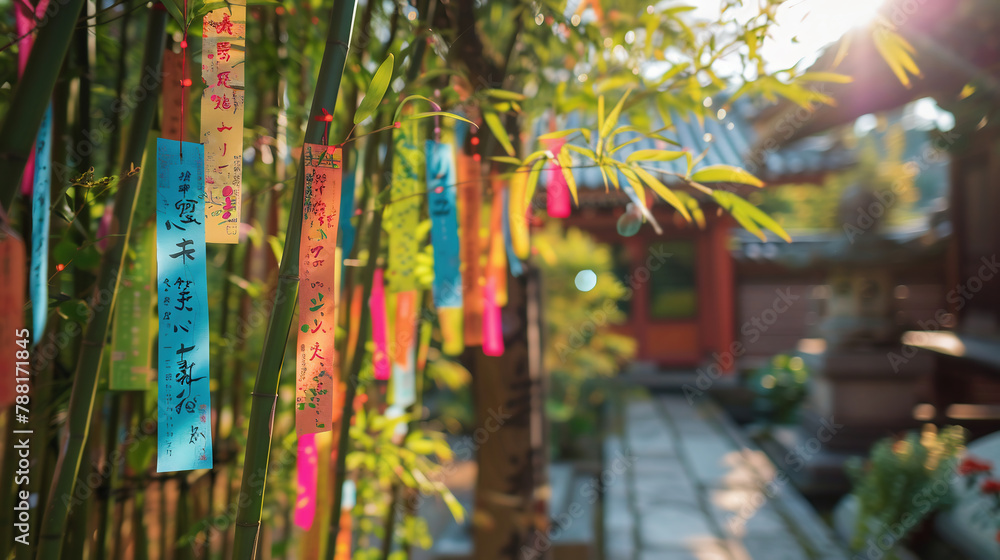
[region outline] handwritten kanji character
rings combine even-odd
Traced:
[[[170,257],[175,259],[181,256],[182,262],[186,263],[186,259],[195,260],[193,255],[195,251],[193,248],[188,248],[188,245],[193,245],[193,240],[181,239],[183,240],[175,245],[182,249],[176,253],[169,255]]]

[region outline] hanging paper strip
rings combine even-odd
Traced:
[[[164,51],[162,97],[163,105],[162,134],[166,139],[187,140],[186,129],[181,109],[184,100],[189,88],[182,87],[182,80],[189,78],[188,71],[184,63],[184,54],[174,52],[168,49]]]
[[[568,218],[571,214],[571,195],[560,165],[556,161],[551,161],[546,164],[546,198],[548,215],[553,218]],[[553,139],[548,142],[546,147],[551,152],[555,154],[559,153],[565,141],[561,139]]]
[[[205,146],[205,194],[206,240],[210,243],[237,243],[241,210],[242,152],[244,105],[244,87],[246,7],[234,2],[208,13],[203,20],[202,77],[205,84],[201,105],[201,139]]]
[[[20,0],[14,3],[16,8],[16,19],[15,24],[18,41],[18,78],[22,76],[26,68],[36,35],[33,31],[37,29],[40,22],[45,20],[45,12],[50,0],[38,0],[34,7],[28,0]],[[34,149],[29,153],[22,178],[21,189],[22,194],[26,196],[32,192],[34,180],[35,161],[36,155]]]
[[[459,150],[457,158],[457,170],[459,190],[459,214],[461,226],[461,254],[464,314],[463,319],[465,344],[471,346],[481,345],[482,341],[482,249],[480,241],[480,222],[482,207],[482,196],[479,161]]]
[[[390,365],[387,344],[387,317],[383,273],[382,269],[378,268],[374,271],[373,284],[369,300],[372,330],[372,339],[374,347],[373,359],[374,377],[378,380],[388,380],[390,376]]]
[[[303,529],[309,529],[312,525],[316,509],[318,470],[318,453],[314,433],[300,435],[298,439],[297,466],[297,497],[295,505],[294,521],[297,526]]]
[[[393,385],[392,402],[394,406],[404,408],[409,406],[415,402],[415,379],[417,330],[418,326],[417,307],[418,291],[408,291],[397,294],[396,307],[395,336],[393,359]]]
[[[495,179],[492,183],[493,193],[490,214],[490,244],[486,277],[494,279],[496,290],[496,302],[501,308],[507,305],[507,270],[506,241],[504,233],[504,209],[505,189],[499,180]]]
[[[207,278],[204,214],[204,149],[202,145],[161,138],[157,141],[157,264],[159,330],[158,437],[157,472],[212,468],[211,418]]]
[[[16,377],[25,377],[30,370],[25,360],[21,360],[18,356],[25,356],[27,352],[19,355],[18,352],[26,350],[27,342],[18,345],[20,340],[40,338],[41,333],[29,333],[22,331],[24,324],[23,310],[25,303],[26,258],[24,242],[11,230],[0,224],[0,286],[4,286],[0,291],[0,330],[4,335],[0,340],[0,350],[6,358],[0,364],[0,408],[5,408],[15,402]]]
[[[339,148],[305,143],[302,154],[305,173],[305,184],[299,256],[299,329],[297,337],[296,428],[299,435],[332,430],[333,404],[338,380],[334,342],[336,323],[336,275],[340,265],[336,251],[336,244],[341,196],[341,153]]]
[[[341,212],[339,222],[339,227],[341,234],[341,241],[342,259],[349,258],[354,244],[355,230],[351,220],[354,213],[356,176],[353,170],[344,174],[342,178],[341,203]]]
[[[418,289],[414,272],[415,257],[419,250],[416,232],[419,223],[422,200],[420,196],[420,168],[423,162],[423,154],[410,142],[404,128],[394,132],[394,142],[392,200],[391,206],[392,218],[389,227],[388,290],[394,293]]]
[[[52,107],[50,103],[44,115],[36,141],[34,179],[32,198],[32,247],[30,277],[30,296],[32,304],[34,344],[38,341],[45,329],[48,310],[48,253],[49,246],[51,174],[50,166],[51,156],[51,133]]]
[[[118,303],[115,307],[112,328],[112,357],[110,368],[109,389],[122,391],[147,389],[156,372],[152,365],[153,322],[156,293],[156,269],[154,263],[156,252],[156,227],[152,220],[155,215],[157,199],[157,177],[153,154],[148,149],[143,158],[130,244],[134,249],[134,256],[127,257],[119,289]]]
[[[494,277],[487,280],[483,293],[484,300],[483,325],[483,353],[488,356],[501,356],[504,351],[504,345],[502,333],[502,326],[501,309],[497,303],[496,292],[496,283]]]
[[[433,292],[435,305],[438,311],[443,341],[442,351],[453,356],[461,353],[464,345],[462,339],[462,284],[460,268],[460,250],[456,203],[456,192],[454,162],[451,145],[429,140],[426,144],[428,206],[431,219],[431,241],[433,246],[434,264]]]
[[[456,206],[456,191],[454,165],[450,146],[429,139],[426,144],[427,148],[427,186],[429,211],[432,223],[431,233],[434,261],[434,280],[433,284],[434,302],[437,308],[454,308],[462,306],[462,289],[460,269],[460,252]]]
[[[527,259],[530,251],[528,218],[530,211],[530,195],[527,191],[529,173],[525,170],[517,170],[511,178],[505,210],[507,217],[509,243],[513,251],[511,258],[512,273],[516,276],[520,273],[514,271],[514,255],[518,259]]]
[[[508,189],[504,189],[503,202],[503,237],[506,253],[510,268],[511,274],[516,277],[521,275],[523,270],[514,241],[514,233],[512,230],[511,207],[511,203],[510,199],[513,193]],[[522,242],[527,243],[526,237]],[[522,233],[527,234],[523,230]]]

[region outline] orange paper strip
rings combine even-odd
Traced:
[[[492,183],[493,193],[490,220],[490,242],[488,263],[486,275],[488,281],[491,277],[495,282],[495,303],[500,307],[506,306],[507,300],[507,264],[506,249],[503,231],[504,186],[499,179],[494,179]]]
[[[298,361],[296,391],[296,426],[298,435],[332,430],[334,396],[338,386],[336,367],[334,336],[336,325],[336,275],[339,262],[336,256],[336,244],[339,215],[341,180],[341,153],[339,148],[310,144],[305,144],[302,155],[305,172],[305,188],[303,198],[303,214],[299,254],[300,259],[299,312],[299,329],[297,337]]]
[[[482,250],[479,233],[482,198],[479,162],[459,149],[457,159],[457,178],[459,185],[459,212],[461,235],[460,240],[461,250],[464,317],[464,343],[469,346],[477,346],[482,344],[482,315],[483,311],[482,300],[482,271],[481,262]]]

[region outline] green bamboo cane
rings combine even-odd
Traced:
[[[115,217],[120,233],[118,238],[114,238],[102,259],[95,291],[91,301],[91,315],[84,333],[70,398],[68,420],[69,434],[59,458],[41,527],[38,558],[43,560],[61,557],[62,539],[91,422],[106,338],[128,244],[138,189],[138,177],[134,175],[121,180],[115,199]],[[150,129],[158,106],[159,88],[157,84],[137,106],[129,133],[125,165],[141,161]],[[155,76],[160,76],[167,16],[165,10],[153,9],[149,15],[142,67]],[[0,166],[7,164],[4,160],[0,160]],[[4,128],[0,136],[7,134]]]
[[[247,444],[235,529],[234,559],[249,560],[254,558],[263,504],[263,496],[266,483],[273,417],[276,408],[277,390],[287,339],[296,307],[298,283],[299,240],[301,232],[301,211],[304,187],[304,167],[300,161],[294,189],[284,248],[279,268],[276,292],[252,395]],[[329,30],[310,115],[320,115],[323,109],[334,112],[341,80],[349,51],[358,0],[334,0],[331,12]],[[321,143],[325,124],[311,119],[307,123],[305,143]]]
[[[57,3],[58,9],[51,18],[43,18],[38,24],[39,30],[24,73],[16,85],[6,116],[0,129],[0,177],[5,178],[0,184],[0,204],[5,210],[9,210],[19,188],[26,163],[34,144],[35,135],[40,125],[68,49],[84,0],[68,0],[64,3]]]

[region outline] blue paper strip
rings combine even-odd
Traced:
[[[462,282],[460,268],[460,254],[459,235],[456,202],[455,165],[451,146],[428,139],[426,143],[427,151],[427,182],[429,211],[432,222],[431,232],[434,260],[434,276],[433,287],[434,303],[437,308],[462,308]]]
[[[342,176],[340,214],[339,219],[339,227],[341,234],[342,259],[348,259],[354,243],[355,229],[351,221],[355,211],[355,195],[356,177],[353,169],[349,170],[344,170]],[[357,161],[355,156],[352,160]]]
[[[213,464],[212,452],[207,281],[204,199],[204,148],[202,144],[183,142],[183,153],[179,141],[160,138],[157,142],[157,266],[159,330],[158,409],[158,445],[157,472],[211,468]]]
[[[503,195],[503,234],[507,257],[508,262],[511,274],[515,277],[521,276],[523,270],[521,261],[517,256],[514,249],[511,236],[509,211],[510,205],[510,189],[505,189]]]
[[[49,249],[51,178],[50,166],[51,154],[51,135],[52,107],[51,103],[46,110],[37,135],[32,202],[32,248],[30,278],[30,297],[32,302],[33,330],[32,345],[41,340],[46,325],[48,309],[48,255]]]

